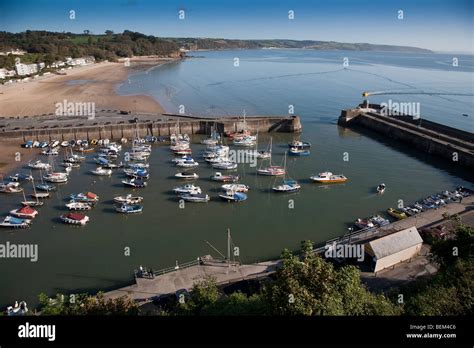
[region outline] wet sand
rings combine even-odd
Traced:
[[[21,148],[20,144],[14,144],[4,141],[0,141],[0,181],[8,175],[12,174],[15,168],[18,168],[18,172],[26,172],[25,170],[21,169],[30,161],[41,152],[39,149],[31,149]],[[19,156],[16,155],[19,153]]]

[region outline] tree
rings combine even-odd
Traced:
[[[106,30],[105,33],[107,36],[111,36],[115,33],[111,30]]]

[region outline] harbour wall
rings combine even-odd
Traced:
[[[454,163],[466,167],[474,167],[474,134],[472,133],[460,130],[423,119],[415,119],[411,116],[406,115],[393,117],[386,116],[376,112],[362,109],[348,109],[342,111],[338,123],[341,126],[368,129],[387,136],[398,141],[410,144],[423,151],[430,154],[442,157]],[[376,110],[378,105],[370,105],[370,107]]]
[[[6,129],[0,130],[0,140],[17,141],[24,142],[28,140],[49,141],[53,140],[102,139],[120,140],[122,138],[131,138],[135,136],[137,129],[140,136],[150,135],[155,136],[167,136],[174,133],[201,134],[210,134],[214,128],[220,133],[237,131],[246,128],[254,132],[300,132],[302,128],[299,116],[257,116],[247,117],[244,124],[243,119],[235,117],[207,118],[180,115],[164,114],[169,119],[141,120],[135,121],[130,119],[126,121],[123,120],[108,124],[99,124],[88,122],[78,125],[74,125],[57,123],[48,125],[29,127],[11,130]]]

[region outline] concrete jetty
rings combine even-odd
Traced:
[[[246,116],[244,121],[243,116],[226,116],[212,117],[195,115],[173,114],[132,114],[128,112],[116,110],[99,110],[93,118],[82,116],[57,116],[53,114],[30,117],[21,117],[0,118],[0,139],[24,142],[28,140],[49,141],[53,140],[102,139],[120,140],[122,138],[133,138],[137,129],[140,136],[150,135],[155,136],[167,136],[173,133],[202,134],[210,134],[214,128],[220,133],[238,131],[246,128],[254,132],[288,132],[292,133],[301,132],[302,128],[299,116],[292,115],[256,116]]]
[[[341,114],[338,121],[339,125],[345,127],[356,127],[359,129],[369,129],[387,136],[392,139],[413,145],[417,148],[427,153],[442,157],[450,161],[455,165],[458,164],[465,167],[474,167],[474,134],[420,118],[415,118],[409,115],[388,116],[383,113],[380,105],[374,104],[367,105],[361,104],[358,108],[342,110]]]
[[[178,268],[162,274],[157,274],[153,279],[143,278],[136,278],[135,284],[105,293],[105,298],[115,298],[126,295],[135,300],[146,301],[158,296],[174,293],[178,290],[183,289],[190,290],[195,283],[210,276],[215,278],[218,285],[223,285],[245,280],[266,278],[278,268],[282,261],[276,260],[252,264],[228,263],[222,260],[216,260],[208,256],[202,258],[202,263],[184,268]],[[358,231],[324,242],[314,249],[315,253],[323,254],[326,249],[326,245],[335,243],[340,244],[363,244],[371,240],[414,226],[420,229],[438,224],[444,220],[444,214],[452,215],[457,214],[461,216],[471,214],[474,210],[474,195],[463,199],[462,203],[452,202],[443,207],[432,209],[382,227],[368,230]]]

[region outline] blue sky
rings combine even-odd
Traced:
[[[161,1],[157,0],[24,0],[18,1],[0,0],[0,30],[16,32],[39,29],[43,30],[81,32],[85,29],[102,34],[107,28],[119,32],[126,29],[159,36],[174,37],[215,37],[249,39],[282,38],[303,40],[308,39],[315,40],[405,45],[421,47],[442,51],[473,52],[474,5],[472,0],[317,0],[176,0]],[[180,20],[177,14],[181,9],[185,10],[185,20]],[[295,11],[295,20],[288,20],[288,10]],[[69,10],[74,10],[77,16],[74,20],[69,19]],[[397,19],[399,9],[403,11],[404,19]]]

